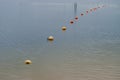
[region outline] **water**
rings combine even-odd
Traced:
[[[119,24],[120,18],[120,12],[119,10],[120,6],[116,5],[109,5],[94,12],[87,14],[80,18],[80,13],[84,12],[88,9],[97,5],[81,5],[79,2],[77,5],[78,10],[76,14],[79,16],[79,20],[72,25],[69,24],[69,21],[74,18],[74,8],[72,3],[40,3],[23,1],[18,1],[12,2],[8,1],[1,1],[0,6],[0,80],[120,80],[120,22]],[[56,39],[52,42],[47,41],[47,37],[51,35]],[[30,65],[25,65],[24,62],[26,59],[30,59],[33,63]],[[61,26],[67,26],[67,30],[65,32],[61,31]]]

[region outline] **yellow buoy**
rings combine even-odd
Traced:
[[[63,26],[62,29],[64,31],[67,29],[66,26]]]
[[[25,60],[25,64],[31,64],[33,62],[30,60]]]
[[[49,36],[47,39],[50,41],[53,41],[54,39],[54,37],[53,36]]]

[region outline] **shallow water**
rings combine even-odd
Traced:
[[[88,9],[97,5],[82,5],[78,4],[77,16],[78,14],[79,20],[72,25],[69,24],[69,21],[75,17],[72,3],[49,3],[45,4],[30,2],[29,3],[20,1],[19,2],[9,3],[4,1],[0,3],[0,31],[0,80],[57,80],[113,80],[120,80],[120,22],[119,24],[120,18],[120,6],[116,5],[112,6],[108,5],[107,7],[99,9],[97,11],[87,14],[82,17],[81,18],[80,13],[84,12]],[[56,39],[52,42],[47,41],[47,37],[51,35]],[[27,59],[33,60],[31,65],[25,65],[24,62]],[[67,26],[67,30],[65,32],[61,31],[61,26]]]

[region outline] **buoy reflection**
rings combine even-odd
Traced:
[[[78,14],[77,13],[77,3],[75,1],[74,6],[74,15]]]

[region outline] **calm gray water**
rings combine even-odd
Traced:
[[[120,6],[116,4],[109,4],[104,8],[98,9],[97,11],[87,14],[82,17],[79,15],[89,9],[97,6],[96,4],[92,5],[82,5],[78,3],[77,15],[80,19],[72,25],[69,24],[69,20],[74,19],[74,10],[73,3],[43,3],[24,1],[17,1],[13,2],[4,0],[0,1],[0,80],[120,80]],[[56,39],[52,42],[47,41],[47,37],[51,35]],[[24,62],[26,59],[30,59],[33,63],[30,65],[25,65]],[[62,26],[67,26],[67,31],[64,32],[60,30]]]

